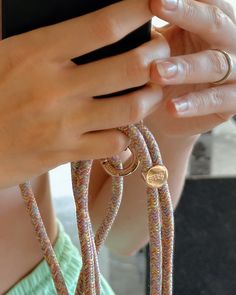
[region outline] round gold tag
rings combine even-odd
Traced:
[[[163,186],[167,181],[168,177],[168,171],[166,167],[161,165],[158,165],[151,167],[146,174],[142,174],[145,181],[149,187],[155,188],[159,188]]]

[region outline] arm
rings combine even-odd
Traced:
[[[114,253],[127,256],[133,254],[145,245],[148,241],[148,231],[146,203],[146,195],[145,186],[140,174],[140,168],[135,173],[125,178],[123,200],[118,215],[107,239],[106,244],[110,249]],[[184,140],[162,135],[159,132],[151,122],[144,122],[153,133],[159,145],[164,163],[167,167],[169,172],[169,179],[168,181],[174,208],[178,204],[182,191],[186,174],[188,161],[193,147],[198,136],[192,137]],[[90,212],[95,231],[104,217],[106,208],[111,194],[111,177],[107,176],[98,162],[95,162],[92,173],[90,192]],[[122,157],[127,159],[127,155],[123,154]]]

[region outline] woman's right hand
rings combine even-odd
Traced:
[[[114,97],[107,99],[94,99],[93,96],[102,95],[145,84],[150,81],[149,66],[153,60],[168,57],[170,52],[166,40],[160,36],[131,51],[122,54],[79,66],[72,62],[71,59],[117,41],[149,20],[151,16],[148,5],[148,1],[132,0],[119,2],[89,14],[2,40],[0,44],[0,149],[0,189],[16,185],[41,174],[63,163],[79,160],[104,158],[122,152],[128,144],[128,138],[115,128],[135,123],[154,111],[162,97],[162,91],[160,87],[149,84],[140,90],[118,97]]]

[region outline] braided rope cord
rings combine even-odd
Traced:
[[[174,224],[173,209],[170,192],[169,191],[168,184],[164,184],[163,186],[158,189],[161,209],[162,227],[162,233],[161,231],[162,236],[163,266],[163,277],[162,281],[163,295],[172,294],[173,290],[172,289],[173,284],[172,280],[173,276],[173,263],[174,241]],[[145,140],[149,150],[154,165],[163,165],[163,163],[159,147],[152,133],[148,129],[147,127],[140,123],[136,125],[142,134]]]
[[[118,211],[121,201],[123,193],[123,177],[112,177],[112,197],[109,203],[104,219],[96,233],[95,242],[95,246],[93,242],[93,254],[92,263],[94,263],[95,269],[95,281],[97,293],[98,295],[100,291],[100,275],[97,262],[97,255],[100,251],[101,247],[104,242],[113,223]],[[84,185],[87,189],[89,184],[84,182],[90,178],[88,174],[86,178],[82,172],[83,166],[87,164],[84,160],[83,162],[72,163],[71,168],[73,183],[73,189],[77,211],[77,216],[81,216],[82,209],[78,200],[82,199],[86,202],[87,206],[88,196],[88,191],[83,189]],[[88,270],[86,267],[86,262],[84,262],[79,278],[77,286],[78,294],[82,294],[83,290],[91,290],[87,284],[86,286],[86,279]],[[121,170],[123,164],[117,159],[114,156],[111,160],[114,166]],[[87,256],[86,249],[84,249],[84,244],[80,238],[81,244],[82,260],[83,258],[83,253],[86,258]],[[86,234],[85,230],[81,235]],[[78,227],[80,222],[78,217]],[[81,190],[77,189],[81,187]],[[83,287],[83,283],[85,284]]]
[[[101,283],[98,256],[100,250],[105,241],[118,212],[122,200],[123,190],[123,176],[112,175],[112,195],[110,200],[103,220],[95,235],[94,234],[89,214],[88,201],[88,192],[90,176],[93,160],[71,162],[71,171],[74,200],[76,207],[76,213],[78,232],[81,247],[82,267],[78,280],[75,295],[101,295]],[[147,198],[148,221],[150,242],[150,295],[172,295],[173,258],[174,242],[174,222],[171,198],[167,182],[159,187],[146,186]],[[47,263],[50,269],[56,290],[58,295],[69,295],[68,291],[55,254],[47,234],[29,181],[19,185],[24,202],[31,219],[37,238],[40,243],[42,252]],[[154,137],[147,127],[141,123],[118,128],[122,132],[132,140],[130,145],[135,151],[140,163],[142,176],[146,174],[149,170],[156,165],[163,166],[161,155],[158,145]],[[117,171],[121,171],[123,166],[118,156],[106,159]]]
[[[24,202],[27,210],[31,219],[32,224],[37,238],[40,243],[41,249],[45,259],[50,269],[52,277],[54,282],[58,282],[55,285],[58,294],[63,295],[69,295],[67,288],[56,257],[55,253],[51,244],[41,217],[31,186],[29,181],[19,185]]]

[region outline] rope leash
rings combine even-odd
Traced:
[[[129,148],[132,153],[132,162],[128,167],[124,167],[118,156],[100,160],[101,164],[107,173],[112,176],[112,195],[107,208],[105,216],[95,236],[93,232],[88,207],[88,192],[90,176],[93,160],[73,162],[71,164],[72,187],[76,209],[77,225],[81,248],[81,252],[83,265],[79,276],[75,293],[77,295],[101,295],[101,291],[100,272],[98,262],[98,254],[104,242],[115,219],[122,200],[123,190],[123,178],[136,170],[140,164],[142,178],[146,185],[150,251],[150,295],[172,295],[173,258],[174,240],[174,223],[172,203],[167,181],[168,173],[163,163],[158,145],[154,137],[147,127],[141,122],[137,124],[118,128],[122,132],[132,140]],[[46,232],[34,195],[29,181],[19,185],[24,202],[31,219],[37,238],[40,243],[42,252],[47,263],[50,269],[56,290],[59,295],[69,295],[62,273],[53,249]]]

